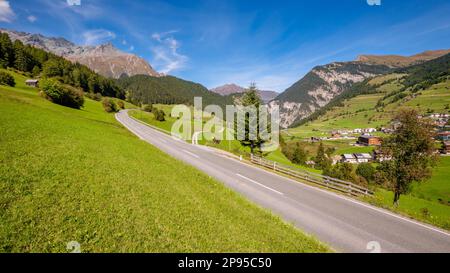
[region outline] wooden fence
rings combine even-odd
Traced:
[[[350,182],[337,179],[319,174],[298,169],[297,168],[285,165],[259,157],[260,156],[251,155],[251,162],[264,167],[289,176],[312,183],[331,189],[341,192],[346,193],[353,196],[368,195],[373,195],[373,192],[366,188],[355,184]]]

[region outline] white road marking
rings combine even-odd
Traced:
[[[195,154],[183,149],[182,151],[198,159],[201,158],[199,156]]]
[[[246,180],[258,185],[267,189],[280,195],[284,195],[284,194],[271,188],[257,182],[249,178],[237,173],[236,175]]]

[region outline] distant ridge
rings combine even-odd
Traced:
[[[358,62],[381,65],[385,65],[398,68],[403,67],[410,66],[416,64],[422,63],[428,61],[438,58],[450,53],[450,49],[446,49],[442,50],[433,50],[427,51],[414,55],[410,56],[390,55],[360,55],[357,59]]]
[[[213,92],[223,96],[228,96],[233,94],[237,94],[244,93],[246,89],[243,87],[239,86],[235,84],[225,84],[225,85],[211,89],[211,92]],[[277,92],[273,91],[259,91],[259,95],[260,95],[263,102],[267,103],[274,99],[275,97],[279,95]]]
[[[119,79],[122,75],[132,76],[141,74],[158,77],[162,75],[153,69],[147,61],[135,55],[121,51],[113,46],[111,43],[95,46],[83,46],[77,45],[63,38],[47,37],[40,34],[34,34],[4,29],[0,29],[0,31],[8,34],[12,40],[19,40],[25,44],[37,47],[65,58],[73,62],[78,62],[87,66],[96,72],[106,77]]]

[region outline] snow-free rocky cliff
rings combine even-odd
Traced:
[[[333,63],[323,66],[319,66],[315,68],[304,77],[269,103],[269,108],[273,109],[275,106],[279,106],[282,127],[286,128],[298,121],[307,117],[322,107],[326,105],[335,97],[351,87],[355,83],[361,82],[370,77],[376,76],[387,72],[390,68],[383,65],[373,65],[356,62],[350,62],[346,63]]]

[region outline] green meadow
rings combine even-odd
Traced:
[[[15,88],[0,86],[0,252],[67,252],[67,242],[76,241],[80,243],[82,252],[329,252],[329,248],[266,211],[256,206],[210,177],[160,151],[131,134],[115,120],[114,115],[105,113],[100,103],[86,98],[85,107],[80,110],[71,109],[54,104],[40,97],[36,89],[24,86],[25,77],[15,74],[17,84]]]
[[[378,112],[374,109],[376,104],[387,93],[393,92],[399,88],[398,82],[395,81],[379,86],[380,94],[361,95],[344,102],[344,106],[334,109],[316,121],[296,128],[290,129],[283,133],[286,142],[297,141],[301,140],[301,144],[311,157],[317,153],[319,143],[311,143],[303,140],[303,138],[313,136],[330,136],[330,132],[334,129],[349,129],[375,127],[388,123],[397,108],[403,106],[415,107],[425,113],[429,108],[442,111],[450,98],[450,94],[448,90],[450,83],[446,82],[436,85],[421,93],[418,97],[411,100],[386,105],[383,112]],[[373,204],[396,212],[412,218],[438,226],[445,229],[450,229],[450,179],[450,157],[443,157],[434,170],[432,178],[427,182],[414,185],[410,194],[401,197],[400,205],[396,208],[392,205],[393,197],[392,192],[379,188],[373,198],[364,198],[364,200]],[[335,140],[323,141],[324,147],[334,149],[333,155],[338,155],[350,153],[369,153],[373,152],[373,147],[355,146],[356,140]],[[239,141],[222,141],[218,143],[213,142],[211,136],[204,134],[204,139],[198,143],[230,152],[237,155],[248,155],[251,151],[246,147],[242,147]],[[164,122],[159,122],[155,120],[151,113],[133,111],[132,116],[152,125],[169,131],[176,119],[169,118]],[[267,159],[302,170],[319,173],[323,171],[291,163],[279,149],[277,151],[264,155]],[[380,84],[391,79],[396,79],[400,76],[395,74],[372,79],[371,84]],[[173,107],[168,105],[159,107],[169,110]],[[417,101],[421,102],[423,106],[418,105]]]
[[[396,112],[399,108],[404,107],[415,108],[421,113],[425,114],[429,112],[450,113],[450,111],[447,106],[450,104],[450,79],[441,83],[432,86],[426,90],[418,92],[412,96],[393,102],[392,97],[384,98],[387,95],[399,90],[401,86],[398,81],[385,84],[378,87],[378,93],[367,95],[360,95],[343,102],[343,106],[334,108],[316,120],[295,128],[288,129],[286,135],[289,137],[303,138],[316,137],[330,137],[333,130],[344,130],[360,128],[375,128],[378,126],[388,126]],[[372,79],[371,84],[379,84],[387,80],[391,79],[392,75]],[[377,111],[376,106],[379,101],[384,102],[384,107]],[[410,95],[410,91],[404,93]]]

